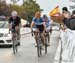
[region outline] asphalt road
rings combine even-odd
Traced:
[[[35,46],[35,42],[34,37],[31,36],[31,34],[23,35],[21,37],[21,45],[22,46],[18,47],[18,53],[14,55],[12,49],[13,48],[0,48],[0,63],[53,63],[53,62],[57,48],[59,40],[59,33],[60,35],[59,31],[54,31],[51,36],[51,41],[50,39],[51,45],[52,46],[48,47],[48,54],[45,55],[44,50],[42,55],[39,59],[37,56],[37,50]]]

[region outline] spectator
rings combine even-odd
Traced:
[[[65,24],[69,29],[74,30],[75,30],[75,10],[72,11],[72,16],[70,16],[66,14],[64,14],[65,20]]]

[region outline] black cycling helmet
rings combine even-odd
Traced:
[[[47,15],[43,15],[43,18],[47,18]]]
[[[73,10],[72,13],[73,16],[75,14],[75,10]]]

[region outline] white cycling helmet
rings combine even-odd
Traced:
[[[17,11],[12,11],[11,15],[12,17],[17,16]]]

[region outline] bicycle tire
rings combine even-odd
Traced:
[[[15,54],[16,53],[15,48],[15,43],[13,38],[13,53]]]
[[[18,44],[21,42],[18,42],[18,35],[16,35],[16,52],[18,52]],[[20,37],[19,35],[19,39],[20,41]]]
[[[41,43],[39,39],[38,41],[37,46],[37,53],[39,58],[42,54],[42,51],[40,43]]]
[[[37,53],[39,58],[40,56],[39,50],[40,51],[39,47],[37,47]]]
[[[18,51],[18,47],[17,46],[19,45],[16,45],[16,54]]]
[[[47,46],[48,40],[46,36],[45,41],[45,54],[47,54]]]
[[[47,45],[45,45],[45,54],[47,54]]]
[[[17,38],[15,37],[13,37],[13,53],[15,54],[18,50],[17,46],[18,46],[16,42],[17,40]]]

